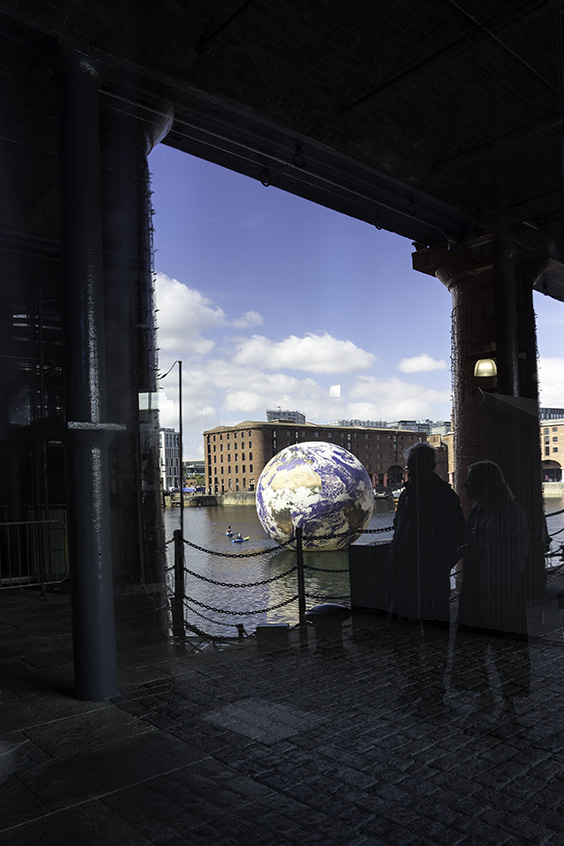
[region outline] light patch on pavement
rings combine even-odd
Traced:
[[[319,725],[325,720],[320,716],[295,708],[270,702],[262,699],[255,698],[242,700],[228,705],[204,715],[204,719],[217,726],[228,729],[268,745],[275,743]]]

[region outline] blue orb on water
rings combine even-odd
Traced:
[[[353,542],[367,525],[372,515],[374,504],[373,486],[367,471],[354,455],[342,447],[324,442],[306,442],[287,447],[271,459],[264,468],[258,481],[256,493],[256,507],[258,517],[267,535],[281,544],[291,539],[297,526],[303,528],[303,549],[328,550],[342,549]]]

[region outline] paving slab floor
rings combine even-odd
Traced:
[[[532,609],[530,642],[497,639],[494,644],[478,634],[388,620],[380,615],[355,612],[343,625],[307,630],[307,642],[292,630],[289,649],[262,648],[254,637],[219,645],[196,639],[177,645],[162,628],[162,616],[147,598],[129,598],[130,610],[118,616],[119,697],[96,704],[74,699],[69,597],[63,593],[0,592],[0,846],[51,844],[161,846],[321,844],[327,846],[534,844],[564,845],[564,653],[558,596],[564,589],[555,576],[544,600]],[[504,708],[500,693],[499,655],[518,683],[520,668],[531,677],[530,690],[523,685],[513,711]],[[464,648],[463,683],[451,684],[453,649]]]

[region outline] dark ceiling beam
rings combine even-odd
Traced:
[[[196,111],[190,110],[190,120],[177,113],[172,130],[166,140],[170,145],[263,182],[265,186],[272,185],[374,225],[378,229],[385,229],[425,244],[447,243],[452,245],[469,234],[484,228],[484,224],[394,179],[311,140],[293,137],[276,127],[254,121],[252,126],[239,123],[236,129],[231,124],[223,124],[221,117],[215,114],[215,127],[203,114],[198,120]]]
[[[459,36],[419,61],[374,88],[354,101],[338,110],[334,116],[338,118],[380,94],[392,86],[427,67],[459,46],[480,37],[486,41],[490,36],[490,28],[500,16],[505,15],[509,9],[514,10],[515,4],[511,3],[508,7],[499,10],[484,22],[475,24]],[[535,3],[526,2],[521,13],[513,15],[499,30],[511,25],[520,22],[534,14],[541,8],[550,5],[550,0],[538,0]]]
[[[210,33],[201,37],[194,48],[197,54],[201,54],[212,41],[218,36],[237,18],[251,5],[256,1],[254,0],[247,0],[217,27]]]
[[[550,113],[507,132],[497,136],[488,139],[473,147],[467,148],[436,162],[432,166],[432,171],[439,170],[444,167],[459,164],[466,164],[468,158],[486,151],[492,147],[509,143],[513,141],[517,138],[521,139],[538,132],[559,127],[561,123],[561,118],[553,113]]]
[[[462,14],[465,18],[482,27],[489,37],[493,40],[509,55],[514,59],[549,90],[554,91],[555,87],[541,74],[520,56],[491,30],[485,24],[481,24],[477,19],[466,10],[455,0],[445,0],[448,4]],[[510,26],[522,19],[518,17],[516,19],[509,21],[507,25]],[[529,12],[532,8],[527,7],[525,14],[520,17],[524,18],[529,17]],[[544,2],[539,4],[538,3],[535,11],[538,11],[540,6],[544,6]]]

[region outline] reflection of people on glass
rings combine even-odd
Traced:
[[[399,499],[394,525],[394,533],[390,556],[390,598],[393,610],[400,617],[416,620],[450,622],[450,572],[459,559],[458,549],[464,538],[464,519],[458,497],[451,487],[435,473],[436,451],[430,444],[423,442],[412,446],[407,453],[408,480]]]
[[[459,621],[461,625],[484,631],[495,636],[472,638],[467,634],[457,635],[451,681],[453,687],[483,693],[487,685],[487,663],[489,654],[497,671],[505,711],[513,714],[513,697],[529,694],[530,668],[527,640],[527,621],[523,579],[529,536],[526,518],[521,506],[516,503],[499,467],[491,461],[480,461],[470,466],[465,484],[467,495],[474,503],[468,518],[466,543],[463,548],[463,581],[460,599]],[[500,634],[509,634],[519,638],[511,642]]]
[[[516,503],[499,467],[492,461],[480,461],[470,466],[465,484],[467,495],[474,503],[468,518],[464,555],[463,580],[460,603],[460,622],[474,627],[516,634],[526,634],[526,610],[522,583],[529,540],[528,526],[523,509]]]

